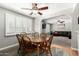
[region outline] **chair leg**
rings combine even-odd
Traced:
[[[49,52],[52,57],[52,53],[50,49]]]
[[[20,54],[20,48],[19,46],[17,53]]]
[[[24,54],[23,50],[19,47],[18,52],[16,52],[20,55],[23,55]]]
[[[47,49],[46,51],[46,55],[47,57],[49,53],[52,57],[51,49]]]
[[[48,55],[48,50],[46,48],[45,53],[47,57]]]

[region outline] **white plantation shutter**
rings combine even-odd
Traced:
[[[7,13],[6,14],[6,25],[5,23],[6,29],[6,36],[9,35],[15,35],[15,34],[23,32],[30,33],[32,32],[32,19],[30,18],[19,15],[15,15]]]

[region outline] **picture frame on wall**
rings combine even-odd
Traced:
[[[46,29],[46,24],[44,22],[42,25],[42,29]]]

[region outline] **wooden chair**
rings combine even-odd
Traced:
[[[51,46],[53,38],[53,36],[52,34],[46,42],[47,43],[46,47],[45,51],[46,49],[46,54],[50,53],[51,57],[52,55],[51,50]]]
[[[46,55],[50,54],[52,57],[51,49],[51,45],[53,37],[53,35],[51,35],[48,40],[44,41],[40,46],[43,51],[43,53],[44,51]]]
[[[40,51],[38,52],[43,53],[44,51],[46,50],[44,50],[46,46],[46,42],[47,34],[45,33],[41,33],[40,36],[41,40],[42,40],[44,41],[40,43],[39,48]]]
[[[47,34],[45,33],[41,33],[40,36],[42,40],[46,40],[47,36]]]
[[[17,40],[18,38],[19,46],[18,53],[22,52],[23,50],[23,41],[21,36],[19,35],[21,34],[16,34]]]
[[[31,53],[36,50],[37,46],[36,44],[33,44],[31,40],[28,36],[24,36],[23,38],[24,42],[25,49],[24,47],[25,53],[30,52]]]
[[[17,40],[18,38],[19,46],[18,52],[19,54],[24,55],[28,52],[32,52],[31,42],[30,38],[24,35],[20,34],[16,34]],[[26,41],[25,42],[24,37],[26,37]],[[20,52],[21,52],[22,53],[20,53]]]
[[[29,36],[28,36],[23,33],[19,34],[16,34],[17,40],[18,38],[19,46],[18,53],[21,52],[21,55],[24,55],[28,53],[32,53],[33,51],[37,49],[37,45],[32,43],[32,42]]]
[[[37,32],[36,32],[32,34],[34,36],[32,37],[38,38],[39,37],[39,33]]]
[[[23,51],[24,49],[24,54],[26,54],[28,52],[32,52],[31,43],[31,41],[29,37],[25,36],[23,36],[23,43],[24,47]]]

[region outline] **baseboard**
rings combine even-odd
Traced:
[[[18,44],[17,42],[16,44],[10,45],[6,47],[0,48],[0,51],[11,48],[19,45]]]

